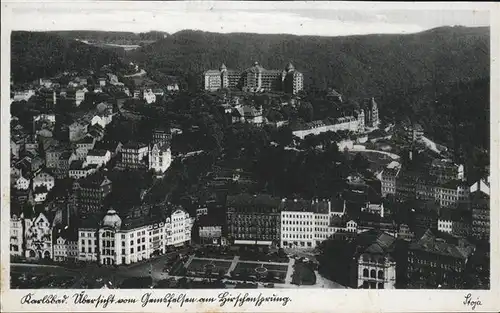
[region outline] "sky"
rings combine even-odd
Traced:
[[[462,25],[467,26],[489,26],[490,15],[486,6],[477,5],[473,7],[468,3],[441,4],[440,9],[432,3],[417,4],[401,3],[378,3],[276,2],[228,2],[216,1],[194,2],[132,2],[122,3],[117,1],[105,2],[93,2],[75,1],[71,3],[53,0],[45,3],[21,3],[13,6],[9,22],[10,28],[14,30],[33,30],[37,31],[60,30],[94,30],[144,32],[154,30],[172,33],[185,29],[189,29],[223,33],[236,32],[263,33],[283,33],[303,35],[336,36],[381,33],[414,33],[440,26]]]

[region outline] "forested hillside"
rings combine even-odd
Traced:
[[[80,31],[52,31],[48,33],[61,36],[70,39],[75,39],[86,40],[90,42],[100,43],[117,44],[125,45],[126,44],[139,44],[147,42],[153,42],[163,38],[169,34],[165,32],[153,31],[140,33],[126,32],[119,32],[97,31],[87,31],[84,30]]]
[[[123,56],[119,54],[117,50],[99,48],[69,39],[64,38],[54,34],[38,32],[34,32],[14,31],[11,36],[11,73],[14,83],[21,83],[31,81],[43,77],[49,77],[65,71],[87,69],[97,69],[109,63],[112,67],[123,67]]]
[[[204,70],[217,68],[224,62],[229,68],[243,69],[258,61],[266,68],[283,68],[289,61],[293,62],[296,68],[304,73],[306,86],[313,86],[319,88],[334,87],[344,94],[352,96],[381,96],[390,91],[402,91],[428,84],[439,84],[483,77],[489,73],[489,28],[446,27],[415,34],[397,35],[374,35],[335,37],[248,34],[244,33],[222,34],[197,31],[181,31],[133,52],[132,56],[147,66],[173,74],[188,76],[190,88],[201,85],[201,75]]]
[[[465,82],[443,85],[432,86],[428,85],[421,88],[416,88],[407,92],[385,97],[383,114],[390,116],[395,120],[411,120],[422,125],[426,135],[438,143],[443,144],[454,151],[456,157],[465,164],[469,171],[468,176],[473,180],[477,179],[485,174],[484,171],[489,163],[490,131],[490,83],[489,76],[481,79]]]

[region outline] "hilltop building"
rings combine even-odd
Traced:
[[[221,89],[237,89],[249,92],[282,91],[288,93],[296,94],[303,89],[303,74],[295,69],[295,67],[290,63],[282,70],[269,70],[264,68],[257,61],[253,66],[242,71],[232,70],[228,69],[223,63],[218,70],[209,70],[204,73],[205,90],[215,91]]]

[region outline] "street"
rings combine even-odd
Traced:
[[[40,275],[45,274],[54,274],[64,276],[72,276],[78,279],[71,287],[76,289],[81,288],[86,288],[91,283],[100,285],[105,283],[114,286],[119,286],[122,281],[126,278],[133,277],[140,277],[149,276],[151,270],[151,276],[154,282],[162,279],[167,278],[167,273],[163,273],[164,265],[167,259],[176,255],[186,253],[190,250],[187,248],[180,250],[171,252],[142,262],[124,266],[112,267],[99,266],[96,264],[87,264],[85,267],[76,269],[63,267],[58,265],[43,265],[23,263],[15,263],[11,264],[11,272],[27,272]]]

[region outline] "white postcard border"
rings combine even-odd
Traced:
[[[315,312],[328,311],[351,312],[430,312],[452,311],[457,312],[471,312],[471,306],[464,305],[465,296],[470,293],[473,300],[482,301],[474,310],[481,312],[497,312],[500,308],[499,278],[500,258],[499,250],[500,198],[497,192],[491,192],[491,291],[444,290],[356,290],[352,289],[342,290],[314,289],[270,289],[178,290],[84,290],[91,297],[102,295],[103,302],[110,294],[118,298],[137,298],[136,304],[111,304],[106,307],[91,305],[73,305],[73,295],[83,290],[10,290],[9,225],[9,192],[9,152],[10,146],[8,138],[10,115],[9,109],[10,67],[10,20],[16,17],[12,14],[12,8],[27,6],[31,7],[59,5],[63,7],[77,7],[89,4],[79,1],[69,2],[36,3],[25,1],[17,1],[17,3],[2,2],[1,68],[2,72],[1,117],[1,190],[2,194],[1,213],[1,310],[7,312],[62,312],[66,311],[81,312],[104,311],[143,312],[230,312],[240,311],[257,312]],[[498,173],[500,136],[500,72],[499,68],[500,40],[499,5],[494,3],[402,3],[360,2],[354,3],[338,2],[334,3],[294,2],[281,3],[277,2],[252,3],[244,2],[180,2],[160,3],[130,2],[124,3],[112,1],[95,4],[107,8],[132,8],[153,9],[159,5],[189,9],[206,9],[211,6],[238,8],[250,7],[269,8],[283,6],[300,8],[313,6],[318,8],[333,7],[341,9],[473,9],[490,11],[491,33],[491,150],[491,190],[500,190]],[[184,301],[184,305],[180,307],[180,302],[165,302],[141,306],[141,298],[148,293],[153,293],[155,298],[163,298],[167,293],[186,298],[214,298],[218,301],[208,303]],[[282,305],[284,301],[263,301],[259,307],[252,301],[245,302],[241,307],[230,301],[221,307],[220,297],[225,292],[244,299],[246,292],[249,298],[269,297],[272,299],[289,297],[287,305]],[[34,293],[33,298],[41,299],[45,295],[69,296],[66,304],[21,304],[21,299],[29,293]]]

